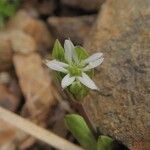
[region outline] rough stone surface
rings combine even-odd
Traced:
[[[18,97],[9,89],[10,88],[3,84],[0,84],[0,94],[1,92],[0,97],[0,106],[1,106],[12,111],[15,111],[16,110],[18,106],[20,101],[19,102],[19,97]]]
[[[13,51],[12,51],[10,39],[8,34],[3,32],[0,32],[0,71],[2,71],[10,69],[12,66],[12,59]]]
[[[96,126],[98,126],[100,130],[103,134],[109,135],[119,140],[128,147],[133,150],[148,150],[150,147],[150,111],[149,113],[150,105],[150,36],[150,0],[126,0],[122,1],[118,0],[108,0],[103,6],[101,12],[93,29],[89,37],[85,43],[85,48],[89,49],[92,54],[96,51],[100,51],[104,53],[104,61],[100,68],[96,70],[95,80],[100,89],[100,93],[91,93],[85,100],[85,107]]]
[[[11,41],[13,50],[16,52],[24,54],[28,54],[36,50],[36,44],[34,39],[29,35],[23,32],[18,30],[14,30],[10,35],[11,35]]]
[[[29,55],[16,54],[13,56],[13,60],[16,72],[18,77],[21,90],[25,98],[25,103],[22,109],[21,115],[27,118],[38,125],[43,127],[47,126],[47,119],[52,107],[56,102],[56,99],[53,94],[54,90],[52,86],[51,80],[48,73],[42,65],[42,60],[38,54],[34,52]],[[32,145],[35,141],[33,138],[21,132],[18,134],[22,136],[18,140],[20,141],[18,145],[20,145],[17,147],[24,147],[24,149]],[[20,142],[23,141],[23,143]]]
[[[54,40],[47,28],[45,24],[43,22],[36,18],[31,16],[31,15],[24,10],[19,10],[21,11],[18,11],[14,17],[14,18],[11,19],[8,24],[8,28],[11,29],[21,30],[31,36],[35,41],[37,45],[37,50],[43,51],[51,47],[53,43]]]
[[[91,25],[92,27],[94,20],[95,22],[96,16],[94,15],[90,15],[92,16],[88,16],[72,17],[49,17],[48,21],[49,25],[52,30],[54,37],[59,39],[63,41],[64,39],[69,38],[76,43],[81,44],[83,43],[83,41],[88,34],[88,32],[91,28]]]
[[[3,150],[15,150],[13,146],[12,147],[12,144],[10,148],[10,144],[14,137],[16,133],[16,131],[12,126],[0,119],[0,130],[1,128],[0,133],[0,149]]]
[[[99,6],[106,0],[61,0],[62,3],[75,8],[78,8],[90,11],[97,10],[101,7]]]
[[[31,53],[31,54],[27,56],[19,55],[19,54],[14,56],[14,63],[17,74],[21,88],[26,100],[25,107],[25,116],[32,117],[41,113],[41,117],[46,117],[44,118],[45,120],[47,116],[46,115],[49,111],[49,107],[50,107],[56,102],[54,98],[54,96],[50,91],[54,90],[53,89],[51,85],[51,81],[49,77],[48,72],[45,71],[42,66],[42,60],[39,55],[35,53]],[[41,119],[39,115],[39,120]],[[43,122],[45,122],[44,119]]]
[[[29,11],[32,11],[34,8],[36,12],[37,11],[39,15],[49,15],[53,14],[54,10],[56,9],[56,5],[55,0],[41,0],[43,1],[39,0],[41,1],[37,0],[33,0],[29,1],[24,0],[22,4],[22,7]]]

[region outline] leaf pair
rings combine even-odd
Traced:
[[[89,128],[84,120],[81,116],[74,114],[70,114],[72,115],[66,115],[65,118],[65,123],[67,127],[73,135],[78,141],[85,149],[86,150],[112,150],[112,144],[113,140],[109,137],[102,135],[104,136],[99,136],[98,141],[96,139]]]

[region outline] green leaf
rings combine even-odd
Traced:
[[[52,53],[52,57],[58,60],[63,61],[64,61],[64,50],[61,44],[58,39],[57,39],[54,44],[54,47]]]
[[[76,46],[75,49],[76,52],[79,60],[80,61],[85,59],[89,56],[87,52],[84,48],[80,46]]]
[[[96,150],[96,145],[97,147],[96,141],[91,131],[88,127],[86,123],[83,118],[83,117],[80,116],[75,114],[70,114],[72,115],[66,115],[65,118],[65,123],[67,127],[71,132],[73,135],[83,147],[87,150]]]
[[[4,28],[4,19],[2,15],[0,13],[0,30],[3,26]]]
[[[101,135],[103,136],[99,136],[97,146],[97,150],[113,150],[113,142],[112,144],[113,140],[113,139],[107,136]]]
[[[15,13],[16,9],[18,6],[20,2],[20,0],[15,0],[11,1],[7,0],[1,0],[0,3],[0,13],[5,17],[7,17],[11,16]]]
[[[69,91],[73,94],[76,99],[79,100],[83,99],[87,94],[88,93],[88,89],[78,81],[75,81],[75,83],[74,81],[70,87]]]
[[[11,5],[6,5],[4,10],[3,8],[3,15],[6,16],[11,16],[15,13],[16,9],[14,5],[13,4]]]
[[[4,22],[5,22],[7,18],[13,16],[16,11],[16,10],[19,5],[21,0],[12,0],[14,1],[10,0],[0,0],[0,26],[3,27],[4,26]]]

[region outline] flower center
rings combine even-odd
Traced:
[[[68,69],[71,76],[81,76],[82,72],[80,67],[79,69],[79,67],[75,65],[71,65],[71,67],[70,65]]]

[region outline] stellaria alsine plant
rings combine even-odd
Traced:
[[[87,94],[88,88],[94,90],[99,90],[99,89],[91,78],[92,78],[93,67],[94,68],[98,66],[102,63],[104,59],[103,57],[103,53],[96,53],[90,56],[88,54],[84,48],[79,46],[74,46],[71,40],[67,39],[64,43],[64,48],[63,48],[58,40],[56,40],[52,54],[54,59],[52,60],[46,60],[46,65],[50,68],[56,71],[62,73],[60,74],[62,79],[61,82],[61,87],[64,89],[68,87],[69,87],[69,90],[73,95],[81,98]]]

